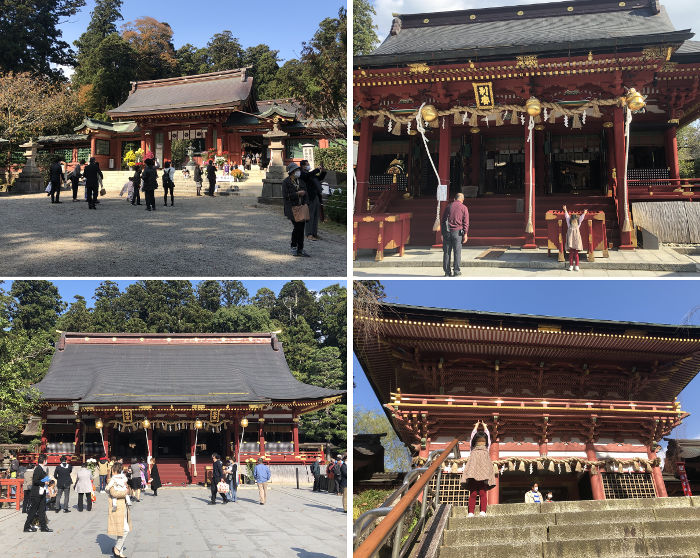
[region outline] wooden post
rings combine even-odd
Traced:
[[[499,502],[500,475],[495,475],[495,486],[488,490],[487,499],[489,505],[498,504]],[[493,461],[499,459],[499,442],[493,440],[489,449],[490,459]]]
[[[97,138],[93,135],[91,135],[90,140],[90,149],[91,157],[94,157],[96,154],[96,140]]]
[[[479,185],[480,178],[481,158],[481,137],[479,133],[471,133],[471,151],[470,174],[470,179],[471,185]]]
[[[625,208],[627,204],[628,196],[627,188],[624,186],[625,182],[624,170],[625,150],[624,125],[624,116],[622,107],[615,107],[613,110],[614,116],[613,125],[614,134],[615,154],[617,173],[617,183],[618,181],[617,195],[618,225],[620,229],[620,234],[621,242],[620,249],[626,250],[630,250],[634,248],[632,244],[632,231],[622,231],[625,221]]]
[[[234,425],[234,456],[237,461],[239,460],[240,444],[240,417],[236,414]]]
[[[440,179],[440,183],[447,187],[447,201],[440,202],[440,215],[442,215],[445,209],[450,202],[450,173],[451,151],[451,141],[453,117],[444,116],[439,119],[440,124],[438,162],[438,172]],[[442,247],[442,233],[440,229],[435,232],[435,242],[433,247]]]
[[[74,435],[74,455],[84,454],[84,450],[81,446],[80,441],[81,443],[82,422],[80,418],[81,417],[77,417],[75,426]]]
[[[615,140],[611,122],[607,122],[602,125],[604,126],[607,149],[607,176],[608,180],[607,187],[607,196],[612,198],[613,192],[613,188],[614,174],[617,174],[617,169],[615,155]]]
[[[294,455],[296,456],[300,454],[299,447],[299,437],[298,428],[299,418],[295,415],[292,420],[293,421],[292,426],[293,445]]]
[[[259,428],[258,434],[259,436],[259,456],[265,456],[265,446],[264,429],[264,425],[265,421],[263,413],[259,413],[259,422],[258,420]]]
[[[194,457],[196,453],[195,438],[195,431],[192,426],[189,430],[189,435],[190,455]],[[192,459],[188,465],[191,474],[192,482],[196,484],[196,479],[197,473],[196,469],[192,463]]]
[[[146,430],[147,440],[147,450],[148,456],[153,456],[153,451],[152,453],[153,445],[153,428],[148,428],[144,429]]]
[[[590,477],[593,499],[596,500],[604,500],[605,498],[602,478],[602,474],[599,469],[598,474],[589,473]],[[587,442],[585,446],[586,455],[588,460],[598,460],[593,442]]]
[[[109,454],[110,436],[112,431],[112,427],[106,424],[103,427],[103,444],[105,456],[109,458]]]
[[[370,165],[372,145],[372,125],[373,119],[370,117],[365,117],[361,119],[358,149],[358,156],[356,170],[357,188],[355,206],[355,213],[366,213],[369,196],[369,185]]]
[[[523,249],[537,249],[535,227],[536,223],[535,212],[535,147],[533,143],[532,147],[528,141],[530,131],[527,126],[524,127],[525,139],[524,147],[525,155],[525,173],[524,206],[525,232]],[[535,135],[533,130],[532,142],[535,142]]]
[[[672,179],[679,179],[680,175],[678,153],[678,147],[676,134],[677,130],[677,124],[671,124],[669,128],[666,129],[665,134],[665,150],[667,165],[669,169],[669,177]],[[674,183],[674,186],[679,187],[680,183]]]
[[[224,433],[224,437],[225,447],[224,456],[229,457],[231,456],[231,431],[229,426],[227,426]]]
[[[657,497],[668,497],[667,491],[665,485],[662,474],[661,468],[658,466],[652,466],[652,477]],[[657,456],[655,451],[652,450],[652,447],[647,447],[647,452],[649,460],[654,460]]]
[[[535,170],[535,182],[536,188],[535,192],[543,195],[546,193],[545,188],[545,164],[544,141],[544,130],[535,128],[534,132],[535,144],[534,148]]]
[[[215,127],[217,135],[216,143],[215,147],[218,155],[220,155],[223,153],[224,149],[223,126],[218,122]]]
[[[240,133],[236,132],[229,135],[229,150],[231,155],[231,159],[234,164],[242,164],[242,153],[241,138]]]
[[[46,410],[42,410],[42,424],[41,437],[40,452],[45,454],[47,445],[46,426],[45,426],[47,418]]]

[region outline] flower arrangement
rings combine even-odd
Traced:
[[[246,466],[246,475],[249,479],[253,479],[254,477],[254,468],[256,463],[256,459],[252,458],[248,458],[245,462]]]
[[[235,179],[239,180],[244,178],[245,177],[245,173],[240,169],[233,169],[235,170],[231,171],[231,176]]]
[[[86,466],[93,474],[97,466],[97,460],[93,458],[89,458],[86,462]]]
[[[124,163],[130,168],[132,168],[136,163],[136,155],[134,151],[132,150],[128,150],[123,159]]]

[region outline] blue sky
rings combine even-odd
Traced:
[[[698,281],[655,280],[607,281],[603,280],[565,281],[558,280],[480,281],[416,281],[396,280],[383,282],[388,302],[425,306],[488,311],[660,323],[700,325],[700,290]],[[700,374],[685,389],[679,397],[683,410],[692,414],[672,433],[675,438],[700,438]],[[381,410],[380,406],[357,360],[353,354],[354,404],[368,409]],[[689,317],[695,307],[697,312]]]
[[[282,60],[299,57],[302,42],[310,39],[318,28],[318,23],[324,18],[337,16],[339,7],[347,5],[344,0],[305,0],[294,3],[272,0],[258,3],[237,1],[201,3],[182,0],[153,0],[145,1],[125,0],[120,11],[125,20],[117,25],[147,16],[169,24],[173,30],[173,41],[176,49],[187,43],[203,48],[215,33],[230,30],[244,48],[264,43],[279,51]],[[77,15],[59,25],[64,40],[71,44],[85,31],[95,4],[94,0],[87,0],[86,5]]]

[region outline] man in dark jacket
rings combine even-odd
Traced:
[[[321,181],[326,177],[326,171],[321,168],[317,168],[312,171],[308,160],[303,160],[300,165],[301,167],[301,180],[306,184],[306,188],[308,199],[309,213],[310,217],[305,226],[305,234],[308,240],[319,240],[318,231],[318,227],[323,190]]]
[[[214,196],[216,181],[216,168],[213,164],[213,160],[209,160],[206,169],[206,174],[209,184],[208,196]]]
[[[58,159],[54,159],[50,167],[49,171],[51,187],[50,193],[51,199],[51,203],[63,203],[59,201],[61,185],[65,182],[65,178],[62,167]]]
[[[103,175],[95,158],[91,156],[89,165],[85,167],[83,175],[86,180],[86,184],[88,199],[88,205],[89,209],[96,209],[96,205],[98,194],[99,180],[103,178]]]
[[[311,464],[310,469],[313,476],[314,477],[313,492],[320,492],[320,481],[321,477],[320,462],[320,457],[317,457],[315,461]]]
[[[146,208],[147,211],[156,211],[154,190],[157,188],[157,172],[154,167],[154,159],[146,159],[145,164],[145,168],[141,176],[143,183],[143,188],[147,207]]]
[[[69,498],[72,481],[71,475],[72,471],[72,465],[68,464],[66,456],[62,455],[60,459],[60,464],[55,468],[54,477],[56,480],[57,489],[56,506],[56,513],[60,512],[61,506],[61,500],[62,494],[64,499],[63,507],[65,513],[70,512],[69,505]]]
[[[35,532],[36,528],[32,526],[34,519],[38,518],[41,531],[46,532],[53,532],[48,527],[46,513],[46,492],[45,483],[48,476],[47,457],[45,454],[40,454],[38,458],[38,465],[34,468],[34,472],[32,478],[32,485],[30,493],[30,505],[24,527],[24,532]]]
[[[131,204],[134,205],[141,205],[140,191],[142,170],[141,166],[136,166],[134,170],[134,174],[131,180],[133,184],[133,192]]]
[[[342,493],[343,507],[344,513],[347,513],[347,470],[346,457],[344,456],[341,460],[340,472],[339,479],[339,486]]]
[[[216,497],[218,493],[217,487],[218,483],[224,479],[223,465],[217,453],[212,454],[213,464],[213,471],[211,487],[211,500],[210,505],[214,505],[216,502]],[[224,505],[228,503],[228,500],[225,493],[221,493]]]
[[[196,196],[201,196],[201,191],[203,179],[202,178],[202,170],[199,164],[195,162],[195,167],[193,177],[196,187]]]

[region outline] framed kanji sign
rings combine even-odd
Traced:
[[[489,109],[495,107],[492,82],[483,82],[481,83],[473,83],[477,108],[482,109]]]

